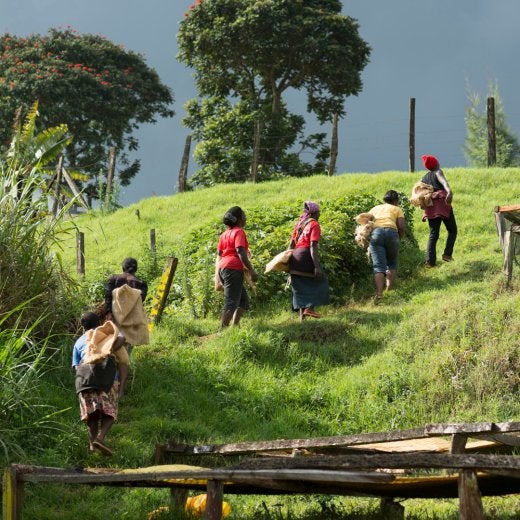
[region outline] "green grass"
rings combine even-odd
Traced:
[[[63,366],[46,380],[48,402],[60,409],[71,408],[60,418],[68,433],[58,433],[54,443],[41,452],[29,453],[25,462],[54,465],[137,467],[151,464],[155,443],[175,439],[191,443],[213,443],[333,435],[417,427],[433,422],[494,421],[520,420],[518,392],[520,365],[518,342],[520,328],[518,271],[511,289],[507,289],[501,269],[502,258],[494,222],[493,206],[517,203],[520,198],[520,169],[458,170],[445,171],[454,192],[454,207],[459,229],[453,262],[424,271],[421,257],[413,258],[399,274],[397,289],[375,308],[371,303],[370,279],[364,281],[365,290],[340,307],[325,307],[323,319],[300,323],[290,309],[288,292],[284,307],[257,303],[243,321],[242,327],[217,334],[217,318],[196,321],[169,313],[153,334],[151,345],[134,349],[132,361],[133,376],[120,408],[120,418],[108,437],[116,455],[110,460],[86,457],[87,430],[80,424],[69,361],[72,344],[63,347]],[[347,194],[370,193],[381,197],[388,188],[409,193],[419,175],[397,172],[288,180],[255,185],[229,185],[167,197],[151,198],[106,217],[87,215],[75,220],[86,235],[87,281],[99,282],[107,271],[116,271],[124,256],[146,256],[149,229],[155,227],[160,250],[174,253],[181,239],[201,225],[221,216],[228,207],[238,203],[246,210],[299,199],[325,200]],[[25,510],[26,518],[81,518],[86,507],[91,518],[137,519],[167,501],[167,491],[67,488],[28,485]],[[235,519],[250,519],[379,518],[377,501],[358,498],[228,497]],[[457,519],[457,501],[431,501],[405,500],[406,519]],[[514,518],[520,510],[518,498],[485,499],[488,518]],[[415,232],[422,252],[425,248],[428,227],[415,212]],[[73,247],[69,241],[65,262],[74,271]],[[438,253],[446,236],[443,228]],[[141,219],[133,213],[138,207]]]

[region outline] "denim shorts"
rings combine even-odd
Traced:
[[[399,247],[400,241],[398,231],[392,228],[375,228],[372,232],[369,246],[369,250],[372,261],[374,273],[384,273],[389,269],[397,270],[397,266]]]

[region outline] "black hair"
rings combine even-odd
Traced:
[[[399,199],[399,193],[394,190],[390,190],[385,193],[385,194],[383,198],[384,202],[390,204],[394,203],[398,203]]]
[[[122,268],[123,272],[133,274],[137,271],[138,265],[137,260],[131,257],[128,257],[123,260],[122,264]]]
[[[234,227],[242,216],[244,215],[244,211],[238,206],[234,206],[229,209],[225,214],[223,218],[223,222],[226,226],[230,227]]]
[[[80,320],[81,325],[85,331],[89,330],[94,329],[100,325],[100,319],[98,315],[94,312],[89,312],[84,313],[81,317]]]

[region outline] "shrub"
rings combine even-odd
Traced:
[[[380,203],[373,195],[360,194],[353,196],[345,196],[322,203],[320,221],[322,232],[322,240],[320,244],[320,254],[325,271],[329,279],[332,301],[339,303],[345,300],[354,287],[366,285],[370,278],[370,265],[364,252],[354,241],[355,216]],[[183,244],[183,251],[180,256],[177,289],[170,298],[169,305],[189,313],[194,317],[205,317],[219,311],[221,295],[213,290],[213,278],[217,244],[219,235],[224,229],[223,224],[215,218],[215,221],[198,229],[189,235]],[[258,206],[247,211],[247,235],[253,257],[252,262],[260,276],[251,297],[257,303],[268,303],[288,297],[284,290],[288,274],[279,272],[262,275],[265,264],[275,255],[288,246],[292,230],[303,205],[303,201],[295,201],[265,208]],[[409,243],[407,247],[417,248],[417,243],[413,235],[413,208],[405,195],[401,194],[401,202],[408,226]]]

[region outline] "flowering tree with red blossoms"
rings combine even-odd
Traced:
[[[19,106],[28,109],[38,99],[40,116],[38,122],[44,128],[66,123],[74,138],[66,153],[68,167],[96,175],[106,169],[107,155],[109,147],[116,147],[118,151],[119,179],[122,185],[128,185],[139,169],[139,160],[129,163],[128,151],[138,150],[138,140],[131,134],[142,123],[154,123],[157,117],[171,117],[175,114],[170,107],[173,101],[172,93],[161,81],[155,70],[146,65],[143,56],[123,48],[98,35],[80,34],[69,28],[64,30],[52,29],[44,36],[38,34],[22,37],[6,34],[0,37],[0,142],[3,147],[11,136],[14,116]],[[95,193],[94,185],[88,185],[86,190]]]

